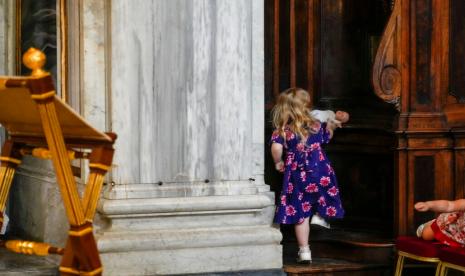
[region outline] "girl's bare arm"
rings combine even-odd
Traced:
[[[284,171],[284,162],[282,161],[283,149],[283,145],[282,145],[278,143],[273,143],[271,146],[271,152],[273,160],[274,161],[276,170],[280,171],[280,172]]]
[[[271,152],[273,159],[274,163],[276,163],[280,162],[282,157],[283,151],[283,146],[281,144],[277,143],[273,143],[271,146]]]

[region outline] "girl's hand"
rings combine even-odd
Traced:
[[[275,169],[280,172],[284,172],[284,163],[282,160],[276,163],[275,164]]]
[[[327,125],[326,129],[329,134],[329,138],[331,139],[333,137],[334,131],[337,127],[337,124],[333,121],[329,121],[327,124]]]
[[[425,203],[427,202],[419,202],[414,205],[414,206],[417,211],[424,212],[429,210],[429,206]]]

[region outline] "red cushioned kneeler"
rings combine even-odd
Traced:
[[[461,247],[444,247],[439,249],[438,255],[440,259],[441,263],[441,271],[440,275],[445,275],[446,272],[448,268],[450,268],[458,270],[465,272],[465,248]]]
[[[426,241],[422,239],[416,237],[408,236],[399,236],[396,241],[396,249],[397,247],[398,258],[395,275],[401,275],[403,267],[404,259],[407,258],[430,263],[434,263],[439,264],[439,250],[445,246],[437,242],[430,241]],[[437,266],[436,275],[439,273],[440,266]]]
[[[422,239],[416,237],[408,236],[399,236],[396,241],[396,246],[397,250],[398,250],[422,257],[433,258],[438,258],[438,252],[440,248],[445,247],[437,242],[430,241],[426,241]]]

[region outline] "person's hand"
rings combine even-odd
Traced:
[[[345,123],[349,121],[349,113],[348,113],[344,111],[336,111],[335,115],[335,119],[341,122],[341,123]]]
[[[419,202],[414,205],[414,206],[417,211],[424,212],[429,210],[429,208],[427,204],[425,203],[427,202]]]
[[[331,123],[333,123],[335,126],[335,128],[342,128],[342,124],[341,121],[340,121],[336,119],[332,120]]]
[[[275,164],[275,169],[280,172],[284,172],[284,163],[282,160],[276,163]]]
[[[334,130],[338,127],[337,120],[330,120],[327,124],[327,125],[326,129],[329,134],[329,135],[330,140],[333,136],[334,132]]]
[[[331,139],[332,138],[334,133],[334,129],[330,127],[328,128],[327,129],[327,130],[329,134],[329,138]]]

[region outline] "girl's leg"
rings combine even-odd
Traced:
[[[434,240],[434,233],[431,227],[431,225],[433,221],[426,222],[421,235],[424,240]]]
[[[308,241],[310,230],[309,222],[309,218],[308,217],[300,224],[295,224],[295,232],[299,248],[308,247],[309,245]]]
[[[300,224],[295,224],[295,226],[294,226],[297,239],[299,247],[297,262],[300,263],[311,263],[312,261],[311,252],[310,250],[308,241],[310,229],[309,222],[309,218],[307,218]]]

